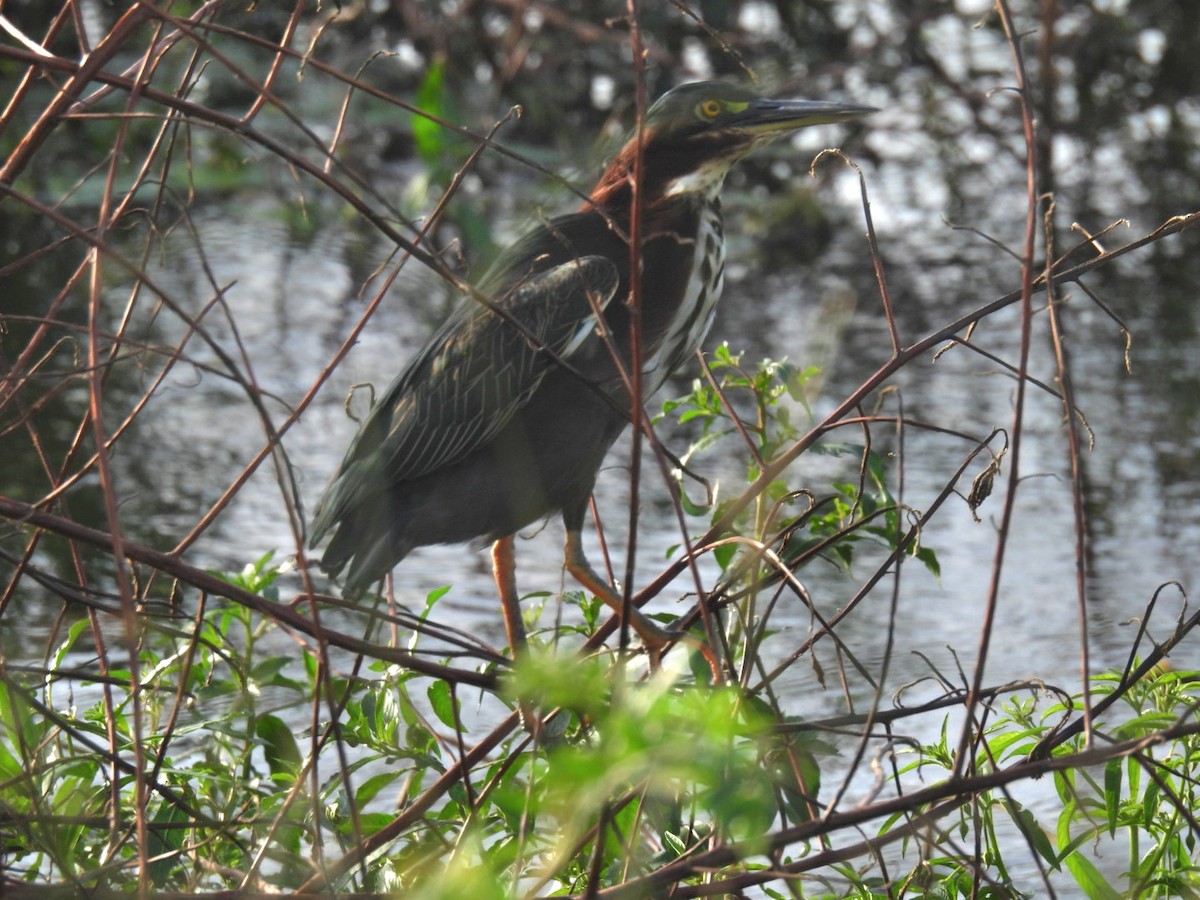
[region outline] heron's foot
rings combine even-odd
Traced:
[[[603,578],[599,576],[591,566],[583,551],[580,532],[568,529],[565,550],[565,568],[584,588],[600,598],[618,617],[625,617],[628,625],[644,643],[651,658],[652,665],[657,668],[666,652],[678,642],[699,651],[704,657],[712,672],[715,684],[722,681],[721,668],[716,654],[706,641],[685,630],[666,628],[653,621],[635,606],[626,604],[623,597]]]

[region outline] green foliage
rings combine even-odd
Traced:
[[[573,714],[570,729],[521,777],[511,780],[498,792],[497,803],[537,828],[540,858],[563,861],[562,879],[582,880],[595,853],[602,854],[604,871],[646,867],[686,852],[701,836],[719,835],[726,839],[756,841],[766,834],[776,814],[772,772],[763,765],[766,730],[761,711],[732,688],[683,687],[664,672],[641,684],[623,684],[618,671],[606,671],[599,661],[533,653],[516,668],[509,683],[510,697],[535,709],[564,708]],[[581,842],[591,842],[591,848],[580,855]],[[595,848],[596,834],[604,836],[601,848]]]
[[[1103,738],[1124,743],[1148,741],[1146,748],[1105,762],[1101,779],[1090,769],[1070,769],[1055,773],[1055,787],[1063,804],[1055,830],[1060,857],[1089,899],[1118,896],[1084,850],[1102,843],[1119,850],[1123,844],[1127,852],[1123,874],[1130,886],[1130,895],[1141,897],[1200,897],[1200,867],[1195,864],[1196,841],[1195,812],[1198,801],[1194,765],[1200,754],[1200,738],[1188,729],[1164,742],[1160,734],[1183,723],[1200,700],[1197,673],[1154,669],[1122,695],[1123,715],[1109,728],[1098,722]],[[1105,696],[1122,685],[1115,674],[1097,677],[1093,689],[1096,696]],[[1059,755],[1082,749],[1082,736],[1058,749]]]
[[[48,864],[61,878],[85,880],[115,862],[125,865],[137,856],[137,842],[119,842],[115,860],[107,823],[130,829],[140,814],[146,824],[149,875],[154,887],[187,889],[215,882],[198,871],[189,849],[194,841],[218,841],[212,849],[214,865],[247,865],[251,848],[273,830],[282,884],[298,869],[301,827],[286,798],[296,784],[305,757],[290,727],[271,709],[291,707],[313,687],[295,678],[294,657],[259,654],[256,642],[275,626],[258,621],[239,605],[211,603],[194,634],[147,631],[127,670],[109,669],[111,684],[127,683],[118,695],[99,695],[82,681],[75,690],[93,699],[81,708],[48,690],[38,700],[36,687],[8,677],[0,681],[0,766],[5,774],[0,790],[0,806],[22,826],[7,849],[31,874]],[[267,554],[228,580],[270,594],[280,570]],[[123,763],[116,782],[102,748],[111,742],[125,753],[140,745],[143,760],[152,760],[157,776],[152,780]],[[47,684],[70,672],[72,651],[88,625],[83,620],[72,626],[51,663]],[[136,664],[138,693],[127,690]],[[277,697],[270,708],[261,701],[267,691]],[[232,830],[222,822],[227,819],[248,823]]]
[[[1111,723],[1095,721],[1092,748],[1120,743],[1128,749],[1096,766],[1054,767],[1050,776],[1060,804],[1056,819],[1043,818],[1005,793],[984,790],[960,808],[956,831],[960,837],[975,836],[984,853],[977,859],[948,856],[923,861],[910,876],[930,897],[971,898],[982,873],[992,884],[993,897],[1027,896],[1015,883],[999,834],[1007,827],[1016,829],[1048,873],[1069,879],[1082,896],[1095,900],[1125,897],[1151,898],[1200,897],[1200,867],[1195,863],[1196,763],[1200,755],[1200,737],[1194,727],[1180,728],[1200,700],[1198,674],[1165,671],[1129,683],[1115,674],[1097,675],[1092,684],[1092,703],[1119,685],[1121,703],[1110,711]],[[997,721],[986,730],[984,742],[976,752],[973,773],[1001,771],[1004,763],[1022,763],[1063,720],[1084,710],[1082,693],[1064,702],[1042,705],[1035,696],[1007,700]],[[944,726],[939,740],[920,747],[899,774],[920,770],[925,781],[936,778],[933,769],[954,770],[950,732]],[[1090,749],[1082,733],[1056,746],[1052,758],[1067,759]],[[1163,742],[1165,728],[1179,732]],[[885,825],[884,832],[900,822],[898,816]]]
[[[881,452],[865,446],[821,439],[808,448],[808,452],[826,457],[846,458],[857,463],[856,480],[835,480],[827,492],[817,493],[808,486],[791,483],[792,468],[776,478],[737,518],[736,529],[760,546],[772,546],[786,567],[794,572],[818,557],[849,573],[858,547],[865,542],[894,551],[904,540],[905,552],[938,576],[940,568],[933,550],[905,537],[907,511],[898,504],[888,486],[888,472]],[[696,379],[690,395],[664,403],[664,415],[700,428],[700,435],[684,458],[684,462],[724,441],[748,438],[750,454],[745,474],[747,483],[756,481],[768,467],[802,437],[802,429],[812,425],[812,412],[808,404],[809,391],[821,374],[815,367],[797,368],[784,361],[764,360],[755,370],[744,367],[741,354],[734,354],[722,343],[708,360],[713,381]],[[729,543],[713,550],[722,569],[729,569],[738,547]],[[712,511],[713,522],[724,517],[732,500],[717,503]],[[689,514],[702,511],[681,489],[680,498]],[[756,559],[760,551],[744,554]]]
[[[194,638],[173,632],[148,633],[138,655],[142,686],[137,703],[148,759],[159,774],[142,807],[153,858],[149,873],[156,889],[183,891],[213,890],[228,884],[216,871],[244,871],[265,847],[273,861],[271,883],[295,888],[309,876],[301,859],[319,835],[333,833],[348,841],[364,839],[391,821],[386,809],[400,807],[454,762],[452,734],[469,728],[458,686],[392,666],[376,665],[370,682],[324,677],[318,659],[265,654],[277,628],[236,605],[212,603],[205,609]],[[584,885],[598,853],[604,882],[614,883],[695,850],[711,839],[761,841],[778,814],[778,790],[786,791],[793,806],[803,787],[780,761],[784,743],[769,737],[767,708],[736,689],[682,684],[665,672],[639,684],[600,659],[531,652],[505,681],[508,699],[528,709],[563,708],[567,723],[544,750],[518,752],[505,763],[495,763],[474,788],[458,784],[372,868],[368,887],[425,897],[506,896],[516,872],[541,870],[558,883]],[[137,732],[129,692],[115,709],[104,701],[51,716],[33,700],[37,688],[4,678],[0,683],[0,800],[9,821],[25,823],[19,834],[8,832],[8,849],[27,871],[87,882],[109,859],[108,823],[114,807],[125,826],[133,828],[145,775],[129,771],[113,793],[101,752],[107,726],[116,729],[122,744],[131,746]],[[348,765],[331,767],[314,735],[300,735],[278,711],[314,703],[339,707],[338,737]],[[280,570],[269,553],[227,579],[243,588],[273,593]],[[126,840],[119,851],[127,863],[136,857],[137,843]],[[81,622],[61,649],[60,662],[84,629]],[[805,764],[815,792],[816,760],[807,754]],[[441,592],[434,592],[425,613],[435,608]],[[314,765],[323,775],[314,794]],[[445,859],[439,847],[457,848]]]

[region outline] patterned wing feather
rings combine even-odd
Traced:
[[[315,545],[330,528],[360,502],[391,485],[418,478],[457,461],[487,444],[528,400],[558,358],[567,361],[594,329],[597,309],[602,310],[616,292],[620,277],[614,264],[601,256],[586,256],[530,276],[496,299],[496,305],[524,329],[480,303],[468,299],[437,333],[371,410],[315,513],[311,541]]]

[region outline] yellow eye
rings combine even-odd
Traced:
[[[711,120],[716,118],[722,111],[722,105],[718,100],[710,99],[700,103],[697,108],[698,113],[702,118]]]

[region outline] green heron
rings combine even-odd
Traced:
[[[512,540],[516,531],[559,511],[566,527],[565,567],[577,581],[620,614],[623,604],[619,593],[591,568],[582,550],[581,531],[597,473],[608,450],[635,415],[629,374],[632,359],[640,360],[640,388],[647,398],[699,348],[712,322],[722,287],[725,255],[719,192],[730,167],[759,144],[801,127],[850,119],[876,111],[870,107],[822,101],[764,99],[731,84],[689,83],[664,94],[646,113],[643,125],[613,160],[578,211],[545,221],[507,248],[477,285],[479,297],[467,297],[372,407],[314,513],[311,546],[333,532],[320,564],[333,577],[344,573],[344,595],[356,599],[417,546],[484,540],[493,542],[493,563],[512,649],[524,639],[517,599]],[[652,650],[661,651],[674,637],[633,608],[628,623]],[[630,234],[640,234],[639,314],[632,311]],[[639,175],[640,228],[632,222],[634,174]]]

